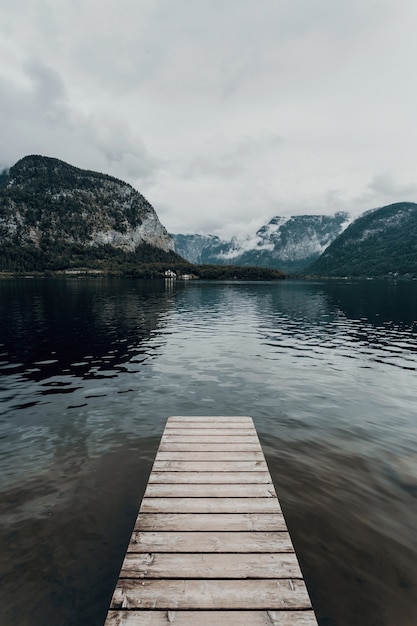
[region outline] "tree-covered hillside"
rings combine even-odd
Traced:
[[[101,268],[148,262],[178,262],[182,260],[174,251],[173,240],[159,221],[154,209],[141,194],[126,183],[107,175],[77,168],[59,160],[35,155],[23,158],[11,168],[0,175],[0,271],[56,270],[81,266],[92,268]]]
[[[417,204],[405,202],[390,205],[367,212],[352,223],[325,251],[318,260],[307,269],[307,274],[326,276],[365,276],[369,277],[384,276],[392,274],[417,276]]]
[[[122,250],[108,245],[96,246],[87,248],[78,244],[55,243],[50,246],[31,247],[27,246],[19,247],[12,244],[5,244],[0,247],[0,271],[14,273],[37,272],[53,272],[68,269],[82,268],[99,270],[107,272],[130,273],[133,268],[146,264],[163,263],[167,269],[173,265],[184,264],[191,265],[172,251],[167,252],[145,243],[141,245],[133,252]]]
[[[166,270],[170,269],[179,275],[192,273],[195,278],[207,278],[257,280],[283,278],[282,273],[257,267],[241,268],[193,265],[174,252],[174,241],[159,221],[157,214],[145,198],[128,184],[107,175],[77,168],[56,159],[39,156],[28,156],[0,174],[0,272],[11,274],[68,272],[77,274],[92,270],[101,274],[150,278],[163,277]]]

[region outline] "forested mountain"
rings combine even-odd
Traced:
[[[77,168],[57,159],[34,155],[23,158],[7,171],[0,172],[0,271],[12,272],[69,270],[74,267],[126,273],[135,272],[139,266],[152,265],[149,275],[160,275],[165,265],[175,267],[181,274],[190,263],[211,264],[210,269],[195,268],[195,276],[260,278],[259,272],[222,271],[215,266],[263,267],[324,276],[382,276],[393,274],[417,276],[417,204],[407,202],[397,203],[367,212],[350,224],[348,215],[342,211],[331,216],[317,215],[301,215],[288,218],[276,217],[250,237],[222,240],[216,235],[169,235],[149,202],[130,185],[108,175]]]
[[[187,235],[179,234],[173,235],[176,252],[191,262],[202,263],[246,265],[277,268],[287,271],[301,271],[320,255],[326,248],[343,230],[349,222],[348,213],[339,212],[333,215],[303,215],[286,218],[276,216],[267,224],[263,226],[252,236],[244,238],[234,238],[230,240],[221,240],[217,235]]]
[[[341,234],[307,270],[309,274],[325,276],[361,276],[372,277],[393,274],[417,276],[417,203],[402,202],[393,204],[367,212],[357,219]]]
[[[105,268],[149,262],[182,261],[175,252],[172,238],[160,222],[153,208],[143,196],[130,185],[108,175],[80,169],[56,159],[36,155],[25,157],[0,175],[0,271],[55,270],[74,267]]]

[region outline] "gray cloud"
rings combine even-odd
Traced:
[[[368,185],[370,190],[380,196],[388,198],[402,200],[408,198],[410,195],[415,197],[417,193],[417,183],[400,183],[396,181],[391,173],[385,173],[383,174],[375,175]]]
[[[31,153],[40,153],[61,158],[79,166],[90,167],[90,161],[94,161],[94,167],[130,181],[146,182],[161,165],[162,161],[150,154],[139,137],[126,121],[115,115],[107,117],[98,113],[84,114],[72,104],[63,79],[54,69],[40,62],[31,61],[24,67],[27,82],[25,87],[17,88],[8,81],[0,81],[0,126],[2,137],[7,139],[10,146],[8,166],[24,155]]]
[[[405,196],[417,200],[417,191],[412,183],[402,185],[394,181],[414,181],[417,151],[412,131],[417,101],[414,67],[417,49],[414,27],[417,17],[417,4],[412,0],[366,2],[355,0],[345,3],[328,0],[285,2],[273,0],[201,0],[197,2],[161,0],[75,0],[71,3],[60,0],[22,0],[18,4],[4,3],[0,8],[0,130],[2,138],[0,162],[8,166],[27,153],[49,154],[83,167],[105,171],[132,183],[149,198],[169,230],[225,231],[250,229],[277,214],[328,212],[342,208],[355,212]]]
[[[38,121],[42,120],[45,125],[49,127],[57,126],[68,129],[72,128],[71,114],[65,85],[63,79],[57,71],[49,66],[39,61],[32,60],[24,66],[26,77],[28,78],[30,86],[26,95],[27,97],[26,105],[36,114]]]
[[[231,146],[224,145],[225,139],[219,137],[215,140],[208,143],[205,147],[204,154],[197,154],[184,166],[183,174],[185,178],[206,177],[215,177],[224,178],[230,180],[230,178],[244,175],[250,168],[253,161],[276,151],[284,142],[283,138],[278,135],[272,134],[255,137],[243,137]]]

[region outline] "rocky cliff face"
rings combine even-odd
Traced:
[[[128,184],[110,176],[77,168],[56,159],[39,156],[27,156],[0,175],[0,269],[15,271],[36,269],[40,271],[85,265],[89,267],[108,266],[109,261],[116,264],[156,262],[179,259],[175,253],[173,240],[159,220],[152,206],[142,195]]]
[[[126,183],[106,175],[76,168],[56,159],[38,156],[28,156],[21,160],[2,176],[0,194],[0,235],[2,243],[12,242],[16,244],[39,247],[48,242],[79,244],[86,247],[106,245],[132,252],[144,242],[167,252],[173,250],[174,246],[172,239],[160,222],[153,208],[141,194]]]
[[[252,265],[282,269],[286,271],[300,271],[316,259],[344,229],[349,223],[348,213],[340,212],[330,216],[318,215],[303,215],[286,218],[276,216],[267,224],[263,226],[252,236],[224,241],[215,235],[174,235],[175,251],[189,261],[222,264]]]

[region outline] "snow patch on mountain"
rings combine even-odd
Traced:
[[[286,217],[276,216],[258,230],[255,234],[242,237],[237,236],[228,241],[222,240],[215,235],[174,235],[175,251],[182,256],[193,262],[207,262],[222,264],[254,265],[278,268],[297,269],[307,265],[320,255],[349,224],[351,220],[347,213],[340,212],[333,215],[305,215]]]

